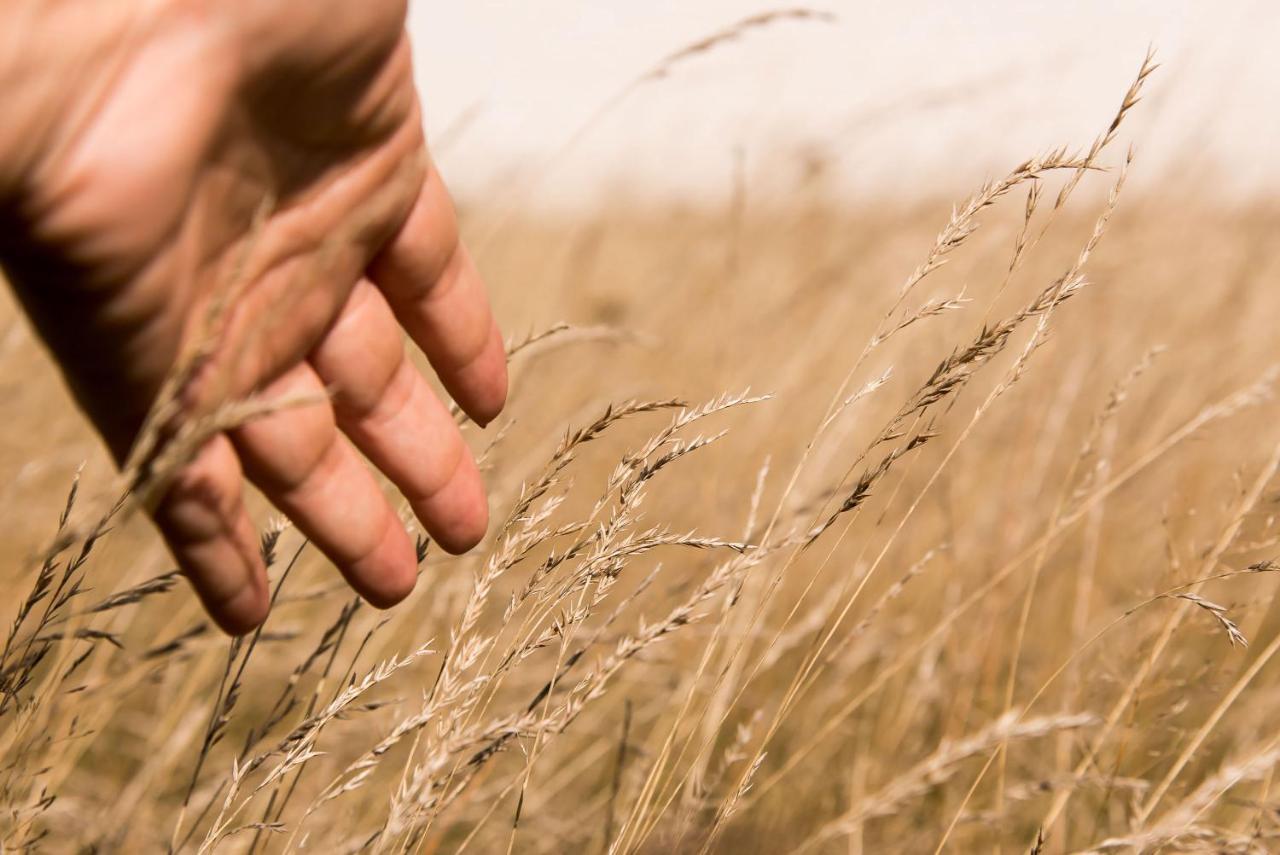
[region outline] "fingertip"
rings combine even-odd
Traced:
[[[382,537],[375,548],[349,569],[348,577],[361,595],[369,604],[378,609],[388,609],[405,600],[415,588],[418,574],[416,548],[406,529],[394,514],[388,514],[387,524]]]
[[[396,318],[426,355],[448,393],[477,424],[487,425],[501,412],[507,397],[506,349],[491,309],[483,278],[465,244],[461,242],[451,201],[434,168],[401,230],[369,265],[370,280],[381,290]]]
[[[236,549],[225,542],[217,543],[212,542],[201,547],[170,547],[180,570],[197,595],[207,613],[222,631],[229,635],[240,636],[255,630],[266,620],[270,607],[270,596],[265,580],[265,568],[260,561],[246,562]]]
[[[489,517],[487,502],[483,501],[469,503],[452,519],[440,526],[441,532],[439,536],[433,538],[444,551],[452,555],[459,555],[469,552],[482,542],[488,529]]]
[[[489,522],[489,508],[484,483],[474,459],[467,453],[447,485],[436,493],[426,498],[411,502],[416,515],[426,528],[433,541],[449,554],[459,555],[467,552],[479,545],[487,533]]]
[[[504,342],[497,325],[493,323],[486,347],[474,361],[459,371],[454,382],[459,405],[481,428],[485,427],[500,415],[505,407],[509,390],[509,376]]]
[[[270,594],[265,584],[259,584],[257,580],[259,574],[254,572],[250,581],[228,600],[214,608],[208,609],[215,622],[227,635],[240,636],[253,632],[264,623],[270,610]]]
[[[219,436],[210,441],[191,464],[180,473],[155,511],[154,519],[182,573],[192,585],[212,619],[228,634],[239,635],[253,630],[265,620],[270,605],[265,566],[259,553],[257,534],[243,506],[240,468],[226,436]]]

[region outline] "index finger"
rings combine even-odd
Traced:
[[[501,334],[494,319],[482,279],[461,240],[453,204],[434,164],[430,162],[418,197],[402,228],[370,265],[369,276],[382,291],[400,323],[426,355],[445,388],[462,409],[478,423],[485,425],[500,413],[507,395],[506,353]]]

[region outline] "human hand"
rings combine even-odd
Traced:
[[[9,38],[0,74],[11,118],[0,134],[0,262],[79,401],[119,462],[125,459],[170,369],[191,344],[216,297],[232,292],[220,335],[181,398],[188,416],[258,391],[267,396],[333,392],[330,400],[277,412],[214,437],[176,478],[152,515],[167,544],[214,619],[229,632],[242,633],[262,623],[269,605],[266,575],[243,499],[244,474],[338,566],[354,589],[379,608],[398,602],[413,588],[417,571],[414,545],[357,449],[399,488],[434,541],[453,553],[475,546],[487,527],[487,507],[479,471],[448,411],[405,356],[402,329],[423,349],[448,393],[482,426],[500,413],[506,394],[506,355],[479,276],[459,238],[452,204],[426,150],[404,23],[405,0],[266,2],[11,0],[0,28]]]

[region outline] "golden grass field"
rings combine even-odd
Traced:
[[[486,431],[465,429],[486,470],[495,522],[486,543],[459,559],[428,548],[414,596],[386,614],[359,605],[331,568],[264,508],[276,605],[262,633],[231,643],[208,624],[145,522],[123,511],[91,545],[70,543],[40,570],[78,468],[77,512],[111,505],[112,469],[10,301],[0,306],[0,530],[9,635],[0,664],[0,823],[5,848],[57,851],[770,852],[1271,851],[1280,829],[1273,778],[1280,756],[1277,581],[1280,424],[1276,385],[1280,207],[1215,198],[1210,189],[1174,177],[1117,193],[1129,142],[1124,128],[1033,159],[965,200],[916,195],[837,202],[814,172],[785,205],[757,203],[744,185],[725,209],[606,207],[578,219],[502,214],[462,201],[464,223],[513,346],[513,397],[505,415]]]

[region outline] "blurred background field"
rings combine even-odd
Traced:
[[[514,345],[512,405],[496,425],[466,435],[484,461],[496,524],[486,545],[458,560],[428,550],[417,592],[388,614],[354,606],[333,571],[286,530],[276,546],[275,582],[299,553],[258,641],[234,646],[208,626],[146,524],[132,518],[100,539],[81,568],[85,587],[37,634],[18,627],[4,667],[46,650],[3,707],[5,844],[61,851],[251,850],[888,852],[1272,851],[1277,833],[1277,581],[1280,442],[1276,385],[1280,207],[1275,202],[1263,7],[1080,6],[1076,16],[1000,2],[957,11],[840,7],[835,23],[779,19],[672,63],[664,57],[759,10],[725,2],[533,13],[498,3],[414,7],[424,89],[444,102],[430,118],[442,169],[456,185],[463,226]],[[109,501],[111,468],[7,296],[0,305],[0,527],[10,619],[27,593],[79,467],[78,503]],[[1058,209],[1070,168],[1017,183],[895,304],[957,209],[988,180],[1061,145],[1082,154],[1107,127],[1153,39],[1163,64],[1109,146]],[[678,434],[711,445],[644,444],[681,411],[673,406],[597,422],[627,402],[702,402],[771,395],[706,416]],[[576,429],[601,425],[522,514],[502,525]],[[1021,318],[998,343],[972,349],[1044,293],[1056,301],[1075,272],[1088,282],[1070,300]],[[1113,201],[1116,208],[1082,270],[1076,263]],[[136,602],[111,603],[111,596],[160,577]],[[940,376],[951,384],[929,405],[910,409]],[[1136,151],[1122,192],[1111,200],[1130,142]],[[432,650],[393,672],[377,666],[426,647]]]

